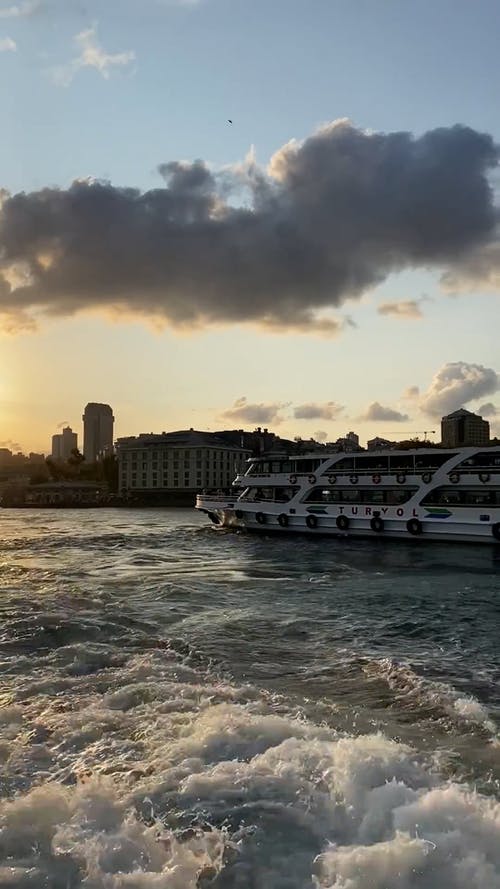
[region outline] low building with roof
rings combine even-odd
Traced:
[[[121,496],[133,501],[157,503],[176,503],[190,505],[197,493],[205,489],[223,489],[228,488],[251,454],[251,450],[219,438],[216,434],[191,429],[182,431],[144,434],[118,439],[116,445],[118,464],[119,492]]]

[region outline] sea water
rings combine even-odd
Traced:
[[[214,530],[199,514],[186,510],[2,511],[0,520],[0,888],[19,889],[385,889],[500,889],[500,548],[471,546],[245,535]]]

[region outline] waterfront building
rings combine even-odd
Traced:
[[[153,494],[190,492],[194,493],[206,488],[216,489],[229,487],[238,473],[244,471],[244,463],[251,455],[251,450],[225,441],[213,433],[191,430],[157,434],[141,434],[137,436],[118,439],[116,444],[119,478],[119,493],[123,495]]]
[[[377,436],[372,439],[367,441],[367,448],[369,451],[374,450],[381,450],[389,448],[395,448],[397,445],[397,443]]]
[[[463,408],[462,408],[442,418],[441,423],[441,439],[443,447],[448,448],[471,446],[476,446],[480,447],[489,444],[490,440],[490,429],[489,422],[485,420],[480,416],[473,413]]]
[[[92,463],[113,452],[113,440],[114,418],[112,409],[109,404],[95,403],[88,403],[83,414],[84,439],[83,452],[87,463]]]
[[[326,447],[331,449],[332,451],[355,452],[362,450],[359,444],[359,437],[355,432],[351,431],[344,436],[339,438],[334,442],[326,444]]]
[[[56,434],[52,436],[52,442],[51,455],[54,460],[67,461],[71,455],[72,451],[77,449],[77,434],[68,426],[63,429],[62,433]]]

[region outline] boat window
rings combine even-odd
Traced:
[[[383,472],[387,472],[389,467],[389,457],[376,454],[364,457],[355,457],[355,467],[357,471]]]
[[[349,488],[325,487],[317,487],[310,490],[303,502],[312,503],[374,504],[397,505],[407,502],[417,491],[417,487],[406,488],[400,487],[391,489],[378,487],[360,488],[354,486]]]
[[[486,488],[472,489],[463,489],[459,490],[449,487],[441,487],[429,492],[420,503],[424,506],[428,505],[467,506],[495,506],[500,505],[500,489],[490,489]]]
[[[390,456],[389,460],[390,470],[392,472],[413,472],[414,468],[414,455],[404,454],[395,454]]]
[[[319,459],[297,459],[295,462],[295,472],[305,474],[314,472],[321,464],[323,461]]]
[[[252,486],[247,488],[239,499],[251,502],[260,502],[264,501],[271,502],[288,502],[294,497],[299,490],[299,486],[267,487],[256,487]]]
[[[421,452],[415,456],[415,469],[417,473],[439,468],[448,461],[457,456],[457,453],[444,453],[437,450]]]
[[[475,454],[457,465],[456,469],[462,468],[467,469],[475,468],[482,469],[500,468],[500,451],[496,450],[492,450]]]
[[[332,465],[331,470],[332,472],[343,471],[350,471],[354,470],[354,457],[344,457],[337,461]]]

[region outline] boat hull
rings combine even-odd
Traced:
[[[280,524],[279,516],[284,514],[264,513],[264,521],[257,521],[256,514],[214,504],[212,508],[197,506],[197,509],[207,514],[216,528],[264,534],[304,535],[309,537],[322,536],[329,536],[337,538],[392,539],[421,542],[428,541],[493,544],[498,546],[500,542],[493,536],[491,523],[482,523],[475,521],[456,521],[450,524],[447,520],[431,519],[419,519],[421,531],[416,534],[409,531],[407,525],[408,519],[384,519],[381,531],[372,529],[369,518],[351,519],[346,530],[339,529],[336,523],[337,516],[318,516],[315,528],[308,527],[306,523],[309,514],[287,516],[286,525]]]

